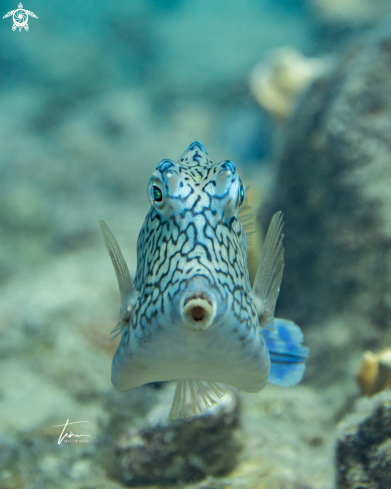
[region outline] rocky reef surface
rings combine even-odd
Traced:
[[[372,398],[360,400],[357,404],[355,412],[348,416],[339,427],[336,450],[337,482],[337,489],[356,489],[362,487],[370,489],[388,489],[391,485],[391,394],[388,390]]]
[[[99,231],[98,219],[105,219],[115,233],[134,276],[137,235],[149,207],[145,186],[156,164],[164,157],[176,159],[189,143],[198,137],[207,147],[214,160],[233,158],[257,202],[262,202],[275,168],[265,163],[271,128],[245,88],[249,70],[267,49],[291,43],[308,55],[318,55],[309,49],[310,28],[304,14],[294,13],[294,0],[238,3],[223,1],[205,17],[202,2],[153,0],[129,3],[126,8],[114,1],[93,9],[88,2],[77,5],[77,15],[72,2],[44,6],[53,23],[37,21],[27,34],[0,31],[0,106],[0,489],[122,488],[125,484],[153,489],[160,486],[191,489],[332,489],[334,485],[334,446],[337,422],[345,415],[358,393],[354,378],[364,349],[391,344],[386,328],[390,310],[388,192],[390,47],[387,26],[350,46],[331,71],[317,80],[303,96],[281,136],[277,185],[260,211],[266,223],[272,211],[282,209],[286,216],[286,266],[279,307],[279,314],[305,324],[305,343],[311,351],[304,383],[290,390],[269,386],[260,394],[229,393],[213,413],[190,421],[168,421],[173,385],[151,385],[120,394],[110,387],[110,365],[117,343],[107,338],[118,317],[118,293],[115,277]],[[69,428],[85,437],[59,442],[63,423],[84,422]],[[384,465],[390,445],[375,443],[377,465]],[[240,168],[240,161],[253,164],[252,168]],[[368,470],[375,470],[372,454]]]
[[[331,72],[315,81],[302,97],[282,136],[278,159],[278,174],[268,216],[275,210],[282,209],[285,215],[286,257],[286,269],[279,307],[283,313],[300,321],[312,322],[351,312],[362,320],[384,329],[388,325],[391,309],[391,270],[390,266],[391,234],[389,215],[391,204],[390,186],[391,182],[390,150],[391,144],[391,93],[389,89],[391,77],[391,51],[390,24],[388,20],[384,25],[352,44],[340,58]]]
[[[234,392],[230,391],[213,407],[199,416],[184,419],[172,420],[167,417],[174,395],[174,383],[168,388],[158,389],[156,403],[144,418],[137,425],[122,401],[122,416],[119,416],[118,409],[110,409],[110,417],[103,429],[99,444],[105,453],[104,459],[107,465],[108,474],[121,482],[134,485],[152,483],[166,484],[181,481],[190,481],[204,478],[208,475],[224,475],[233,469],[237,462],[238,455],[242,448],[238,398]]]
[[[1,489],[69,488],[120,488],[124,480],[132,475],[149,474],[142,487],[156,487],[169,472],[177,487],[287,488],[310,487],[314,489],[331,489],[333,476],[332,457],[336,420],[345,402],[345,393],[338,383],[320,390],[304,385],[289,389],[269,386],[259,394],[239,394],[239,407],[235,396],[229,395],[213,417],[213,426],[200,419],[193,422],[196,430],[187,432],[187,447],[181,447],[172,435],[186,429],[182,421],[168,421],[174,385],[146,386],[124,393],[114,391],[110,386],[110,364],[117,343],[108,341],[109,328],[115,325],[118,308],[118,295],[116,279],[102,241],[100,248],[67,253],[60,259],[52,259],[45,268],[13,280],[2,287],[0,297],[0,394],[0,485]],[[71,426],[73,433],[89,434],[88,442],[58,442],[62,427],[66,420],[89,422],[81,427]],[[196,468],[196,474],[170,464],[178,457]],[[155,451],[163,466],[163,476],[149,457]],[[135,244],[130,241],[124,250],[125,256],[135,254]],[[161,428],[153,430],[150,423],[158,423]],[[196,483],[201,473],[206,481]],[[201,459],[198,450],[206,452]],[[164,450],[157,447],[164,441]],[[140,465],[133,464],[136,457]]]
[[[383,350],[376,354],[367,351],[357,377],[363,395],[373,395],[386,388],[374,397],[361,399],[352,413],[339,425],[336,448],[336,486],[340,489],[385,489],[391,487],[391,395],[389,389],[389,351],[391,336],[389,324],[391,297],[391,230],[389,217],[391,206],[391,166],[390,161],[391,135],[391,23],[389,19],[365,36],[352,42],[338,58],[332,70],[315,80],[301,97],[282,134],[277,158],[278,166],[274,189],[259,218],[264,224],[275,210],[282,209],[285,215],[286,270],[277,312],[303,322],[311,354],[317,358],[317,363],[308,361],[307,380],[312,384],[330,384],[336,378],[352,377],[359,364],[359,357],[368,349]],[[350,398],[346,394],[346,403],[340,415],[349,410],[355,394],[352,389]]]

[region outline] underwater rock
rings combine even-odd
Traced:
[[[283,47],[274,50],[271,52],[267,61],[258,63],[250,74],[250,87],[258,103],[277,120],[284,120],[289,117],[294,107],[299,94],[316,78],[324,73],[329,68],[329,64],[325,59],[309,58],[305,57],[297,49],[290,47]]]
[[[336,453],[337,489],[389,489],[391,485],[391,391],[386,391],[371,398],[363,399],[357,403],[356,412],[350,415],[340,424],[337,439]]]
[[[19,452],[17,444],[14,440],[8,437],[3,435],[0,439],[0,487],[6,489],[12,489],[15,487],[23,487],[19,480],[20,476],[16,467],[17,467],[19,455]],[[14,483],[18,482],[19,485]]]
[[[378,354],[373,354],[372,352],[368,351],[364,353],[362,363],[356,377],[361,390],[361,394],[364,395],[371,396],[381,391],[387,387],[391,387],[391,348],[379,352]]]
[[[122,416],[120,423],[115,413],[106,426],[101,443],[105,450],[103,460],[111,477],[127,484],[168,483],[166,482],[198,480],[208,475],[223,474],[235,467],[237,457],[241,449],[239,422],[239,407],[237,395],[228,391],[215,407],[205,411],[202,415],[184,419],[170,420],[169,415],[173,394],[173,385],[158,390],[159,401],[145,417],[136,422],[131,416]],[[117,428],[112,430],[113,422]]]
[[[293,115],[286,125],[279,152],[277,176],[268,211],[262,210],[262,218],[265,225],[276,210],[284,211],[285,257],[286,264],[279,303],[278,315],[289,317],[299,323],[323,321],[344,311],[355,314],[368,324],[387,328],[391,311],[391,228],[389,215],[391,207],[391,90],[391,46],[390,21],[351,45],[341,57],[331,72],[316,80],[303,95]]]

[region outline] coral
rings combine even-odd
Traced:
[[[379,392],[387,387],[391,387],[391,348],[384,350],[377,354],[373,354],[372,352],[368,351],[364,353],[362,363],[356,377],[361,390],[362,395],[366,395],[370,396]]]
[[[328,63],[324,59],[307,58],[294,48],[290,47],[283,47],[274,50],[270,53],[267,61],[258,63],[250,74],[250,86],[253,93],[260,105],[274,117],[279,120],[283,120],[288,118],[292,111],[298,96],[308,85],[313,80],[325,72],[328,67]]]
[[[389,489],[391,485],[391,391],[386,391],[371,398],[363,399],[359,401],[356,407],[356,412],[350,415],[340,424],[337,438],[336,455],[337,477],[337,489]]]

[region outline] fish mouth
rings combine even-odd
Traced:
[[[208,328],[212,323],[215,316],[216,309],[213,300],[206,294],[202,292],[194,292],[187,296],[181,309],[181,314],[186,326],[195,331],[202,331]]]

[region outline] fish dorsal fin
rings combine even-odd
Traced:
[[[248,247],[252,245],[253,240],[253,236],[255,233],[256,228],[255,215],[252,208],[248,203],[247,198],[245,202],[239,211],[238,215],[243,227],[246,236],[247,242]]]
[[[283,234],[281,233],[283,225],[283,213],[280,211],[273,216],[266,235],[257,272],[252,289],[254,302],[258,310],[260,326],[273,330],[273,320],[275,307],[279,292],[283,274],[284,264],[284,250],[282,242]]]
[[[202,383],[205,382],[197,379],[182,379],[178,381],[171,410],[170,415],[170,419],[185,418],[199,414],[216,404],[216,401],[213,394],[219,399],[222,398],[225,392],[220,386],[215,383],[205,381],[206,386]],[[189,414],[188,400],[187,393],[189,388],[190,397],[189,401],[191,406]]]
[[[99,221],[105,244],[113,265],[117,278],[120,294],[121,303],[120,318],[115,328],[111,331],[110,336],[112,339],[119,335],[126,326],[136,301],[139,294],[130,275],[129,271],[118,242],[105,222],[104,220]]]

